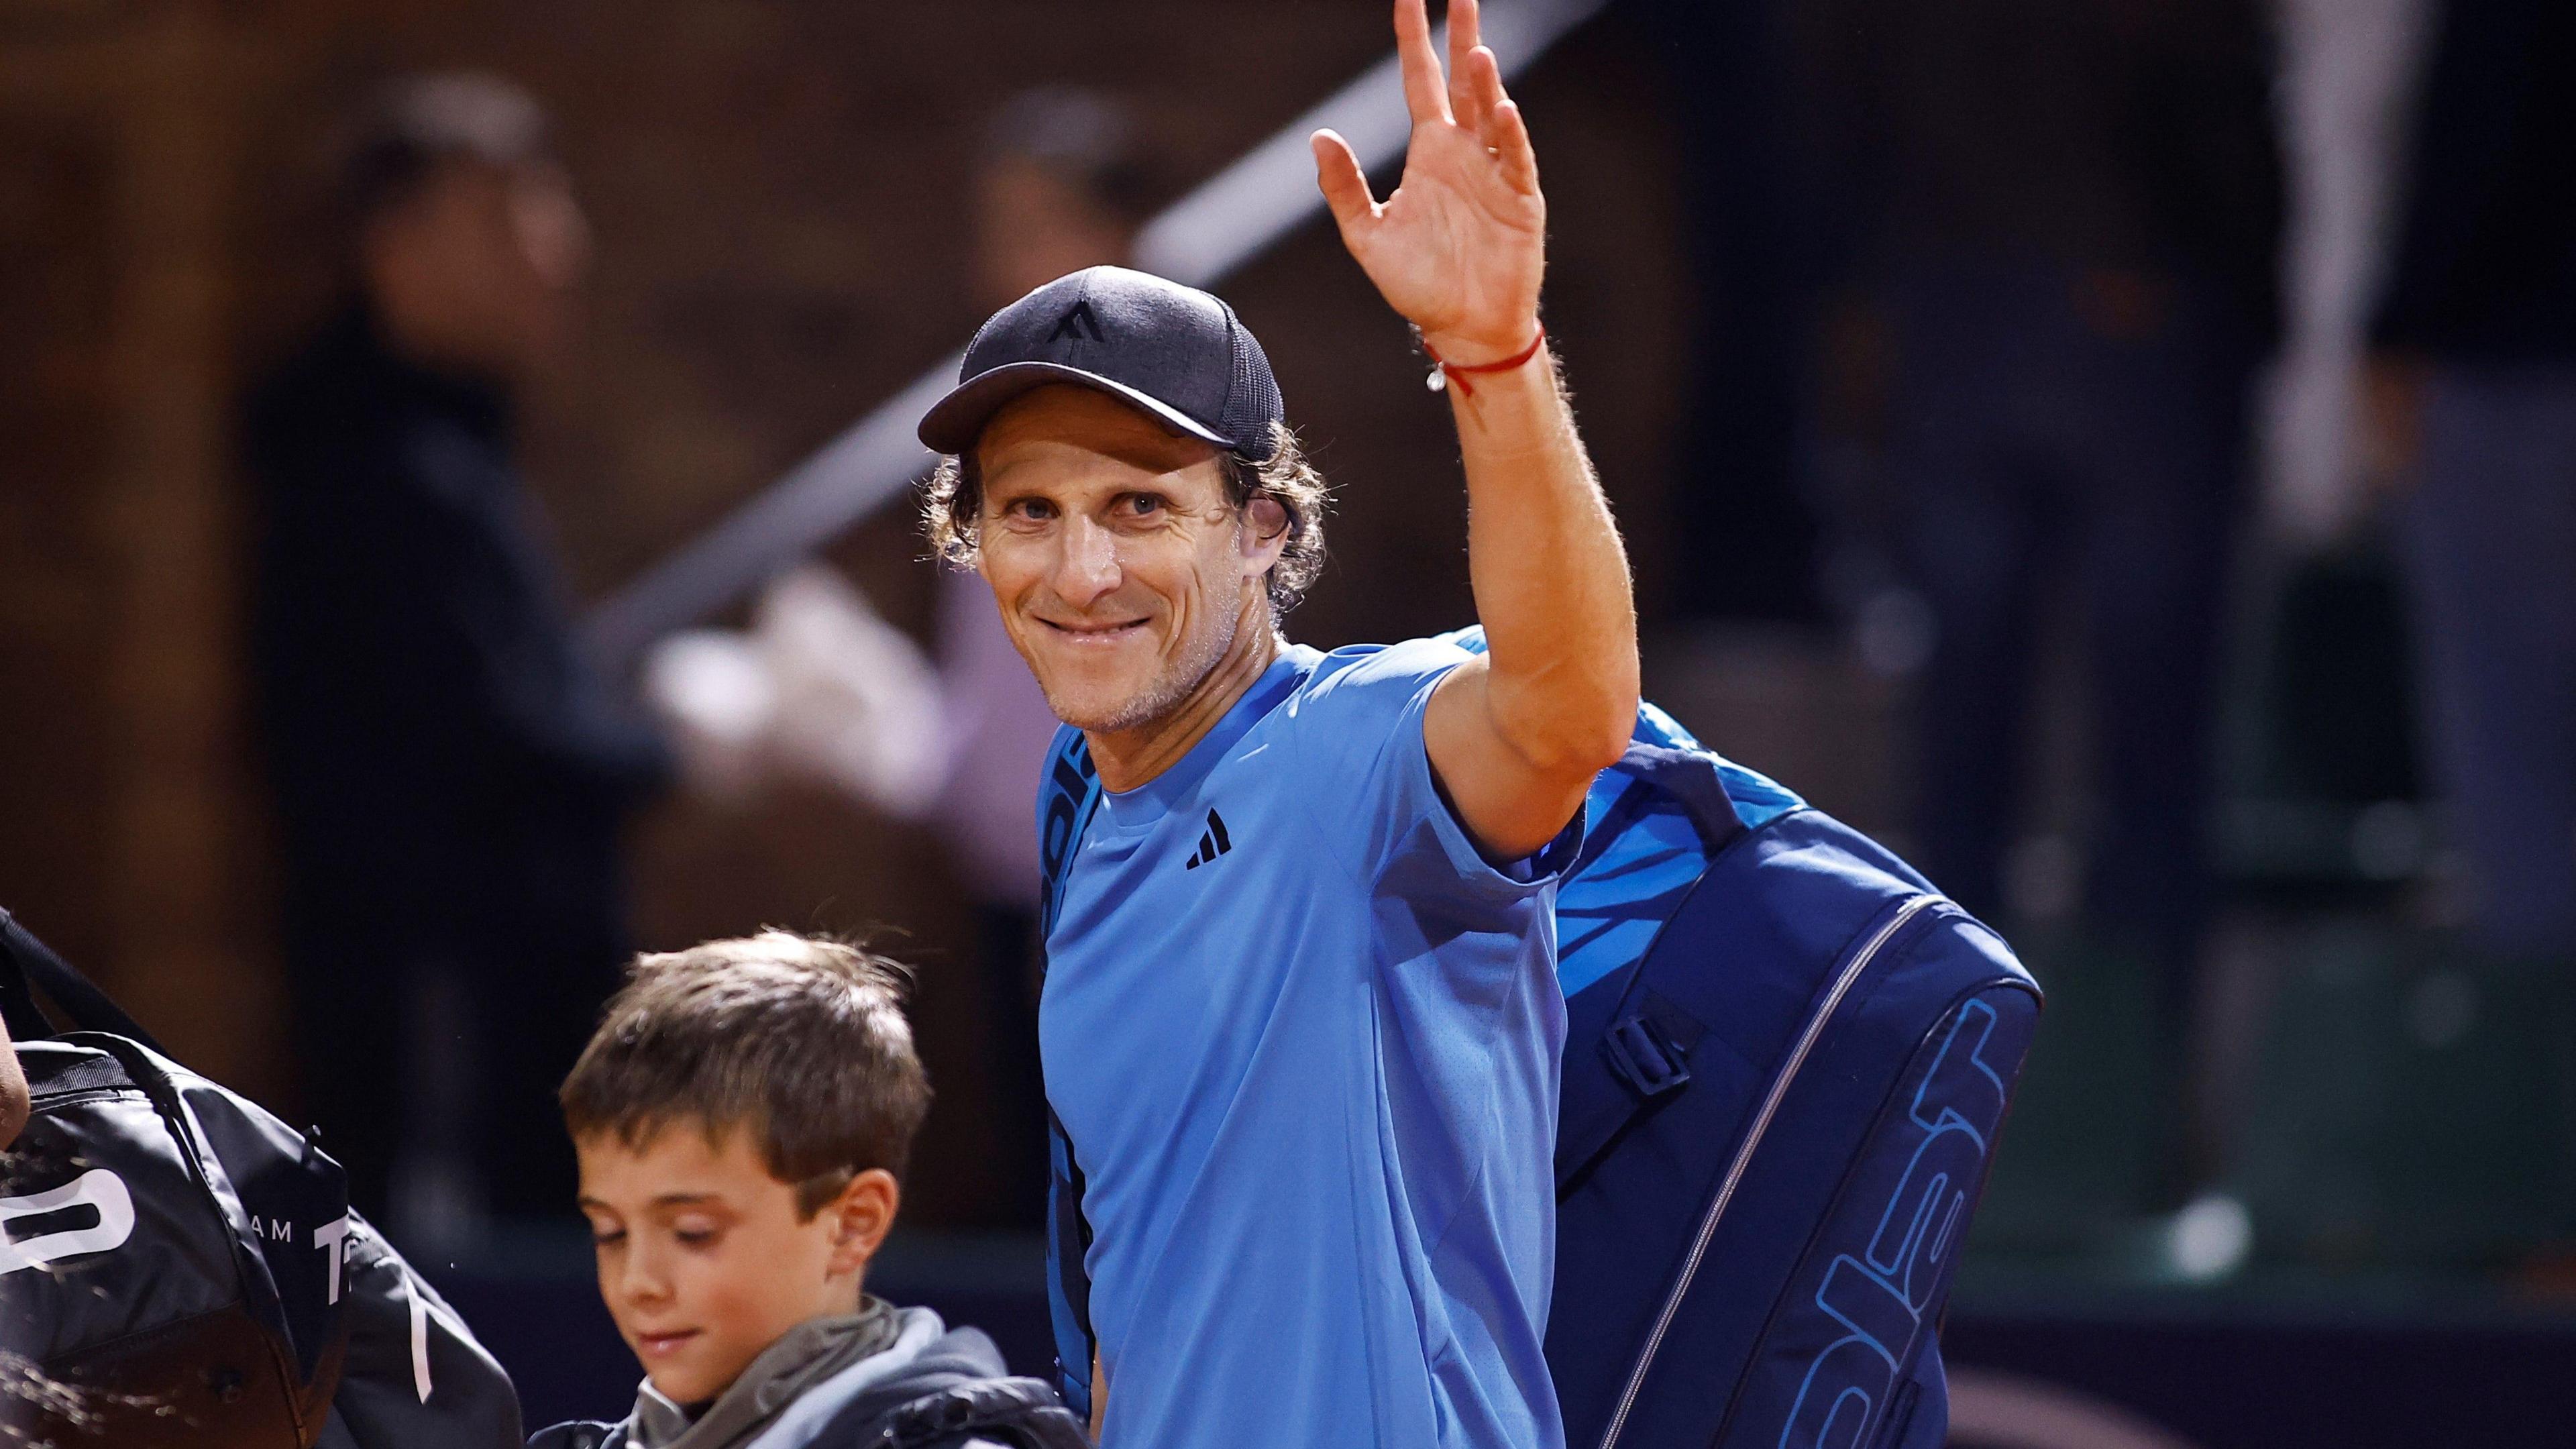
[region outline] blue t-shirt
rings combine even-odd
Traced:
[[[1434,786],[1422,725],[1434,684],[1469,655],[1448,642],[1422,640],[1332,652],[1292,647],[1184,759],[1142,787],[1104,798],[1069,866],[1048,944],[1040,1029],[1047,1092],[1083,1175],[1090,1319],[1108,1379],[1107,1449],[1558,1448],[1562,1423],[1541,1348],[1554,1266],[1553,1154],[1565,1012],[1554,976],[1553,876],[1580,840],[1580,820],[1535,860],[1505,871],[1486,863]]]

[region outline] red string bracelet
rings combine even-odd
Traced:
[[[1473,386],[1468,380],[1468,374],[1509,372],[1524,365],[1532,359],[1544,344],[1547,336],[1542,322],[1536,336],[1526,347],[1510,358],[1478,365],[1455,365],[1443,360],[1425,337],[1421,342],[1423,350],[1436,366],[1425,378],[1426,389],[1435,392],[1443,391],[1453,379],[1462,396],[1473,396]]]

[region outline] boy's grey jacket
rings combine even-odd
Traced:
[[[1088,1438],[1051,1387],[1038,1380],[1008,1377],[999,1353],[984,1334],[972,1328],[949,1330],[933,1310],[916,1307],[900,1310],[903,1325],[893,1344],[808,1388],[741,1449],[1089,1449]],[[530,1438],[529,1449],[627,1449],[631,1419],[613,1424],[582,1422],[555,1425]]]

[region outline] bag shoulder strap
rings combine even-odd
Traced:
[[[1042,872],[1041,935],[1052,929],[1080,842],[1098,805],[1103,791],[1084,736],[1077,728],[1062,726],[1050,751],[1039,803],[1038,825]]]
[[[980,1437],[1000,1437],[1023,1449],[1088,1449],[1088,1441],[1081,1427],[1042,1380],[1012,1377],[975,1381],[924,1396],[898,1407],[889,1416],[878,1442],[887,1449],[937,1449]]]
[[[626,1425],[589,1421],[569,1421],[541,1429],[529,1438],[527,1449],[626,1449]]]
[[[1718,757],[1704,751],[1632,740],[1615,768],[1660,790],[1681,805],[1699,833],[1706,853],[1713,857],[1748,832],[1726,785]]]
[[[1048,1298],[1057,1362],[1057,1389],[1080,1415],[1089,1412],[1092,1361],[1096,1343],[1088,1310],[1089,1286],[1084,1265],[1093,1235],[1081,1207],[1086,1185],[1068,1132],[1050,1107],[1047,1120],[1050,1174],[1047,1214]],[[1071,869],[1103,791],[1082,732],[1069,726],[1060,729],[1049,755],[1038,804],[1037,824],[1041,854],[1040,962],[1044,971],[1046,941],[1056,922]]]
[[[157,1041],[91,981],[31,934],[5,909],[0,909],[0,1008],[12,1037],[21,1041],[58,1035],[55,1025],[36,1002],[29,985],[42,989],[70,1018],[76,1029],[108,1033],[134,1041],[158,1053],[161,1049]]]

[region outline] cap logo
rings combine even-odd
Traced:
[[[1062,316],[1045,340],[1049,343],[1067,340],[1085,341],[1096,343],[1102,341],[1101,331],[1087,300],[1077,300],[1073,307]]]

